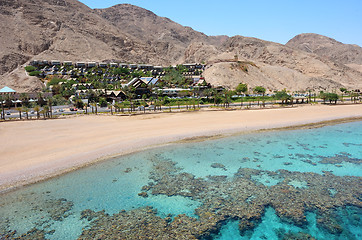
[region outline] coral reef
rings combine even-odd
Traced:
[[[141,195],[145,194],[189,197],[203,204],[194,211],[199,218],[194,218],[183,215],[177,215],[173,219],[169,216],[165,218],[158,217],[156,209],[149,207],[129,211],[125,211],[112,215],[102,213],[95,213],[89,210],[84,213],[84,217],[92,217],[97,214],[96,220],[90,223],[90,228],[84,231],[79,239],[100,238],[125,239],[208,239],[214,234],[218,232],[225,222],[232,220],[239,220],[239,230],[241,234],[248,230],[252,230],[261,220],[266,208],[270,206],[274,208],[278,216],[283,220],[303,228],[307,224],[306,212],[315,212],[317,216],[317,225],[332,234],[338,236],[344,231],[341,220],[336,213],[337,208],[349,206],[362,207],[361,197],[362,178],[349,176],[343,177],[336,176],[329,172],[323,174],[294,172],[284,170],[274,171],[265,171],[246,168],[240,168],[231,179],[224,176],[209,176],[205,178],[196,178],[192,174],[183,172],[170,160],[159,160],[153,158],[154,166],[150,175],[151,183],[142,187]],[[276,185],[266,186],[257,181],[252,177],[266,175],[280,180]],[[311,235],[304,233],[282,233],[279,239],[314,239]],[[214,164],[210,167],[224,168],[223,164]]]

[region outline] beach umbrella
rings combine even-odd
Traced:
[[[13,103],[15,103],[15,107],[17,107],[17,104],[23,102],[20,100],[15,100],[17,101],[12,100]]]

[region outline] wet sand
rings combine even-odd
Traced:
[[[339,105],[335,106],[307,105],[291,108],[285,108],[253,110],[217,111],[203,111],[195,112],[151,114],[131,116],[76,116],[63,119],[0,123],[0,191],[45,179],[116,155],[130,153],[172,142],[206,136],[225,135],[253,131],[263,129],[281,128],[332,120],[350,118],[362,118],[362,104],[356,105]]]

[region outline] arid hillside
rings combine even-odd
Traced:
[[[271,90],[286,88],[291,90],[320,89],[335,89],[343,86],[351,89],[362,88],[362,70],[360,47],[341,43],[323,36],[299,35],[285,45],[279,44],[258,39],[239,36],[232,37],[222,36],[209,36],[174,22],[168,18],[160,17],[145,9],[127,4],[118,5],[105,9],[91,9],[76,0],[1,0],[0,5],[0,35],[1,39],[0,56],[0,88],[6,85],[20,91],[32,91],[41,89],[43,86],[37,78],[27,76],[23,69],[24,65],[34,59],[82,61],[114,61],[137,63],[145,63],[168,66],[181,63],[200,62],[209,63],[204,75],[207,81],[215,85],[223,85],[232,89],[240,82],[246,82],[251,86],[261,85]],[[340,49],[335,54],[331,49]]]
[[[286,45],[291,47],[300,49],[304,51],[314,53],[322,57],[325,57],[333,61],[336,61],[345,64],[350,67],[358,71],[362,72],[362,49],[360,46],[351,44],[344,44],[331,38],[324,36],[316,34],[310,33],[304,33],[296,36],[287,43]]]
[[[295,90],[318,89],[318,90],[337,89],[343,86],[353,89],[362,87],[362,74],[359,72],[339,62],[331,60],[313,53],[309,53],[298,49],[279,44],[258,39],[239,36],[235,36],[226,41],[220,49],[221,54],[213,58],[214,64],[210,64],[209,68],[205,71],[205,75],[211,83],[223,85],[233,88],[240,82],[246,82],[251,86],[262,85],[272,90],[284,88]],[[226,63],[222,60],[235,58],[235,55],[241,63]]]
[[[316,34],[310,33],[304,33],[296,36],[287,43],[286,46],[297,48],[304,51],[317,54],[318,55],[329,58],[331,60],[339,62],[346,64],[357,64],[362,65],[362,49],[359,45],[344,44],[333,39],[328,37]]]
[[[203,43],[217,46],[222,44],[229,37],[225,36],[221,36],[211,37],[196,31],[189,27],[186,27],[174,22],[167,18],[158,16],[152,12],[142,8],[128,4],[121,4],[105,9],[97,9],[95,10],[99,15],[108,20],[115,26],[122,30],[122,31],[143,41],[155,52],[160,54],[168,59],[170,63],[180,63],[185,61],[185,49],[193,43]]]
[[[0,53],[0,85],[6,85],[22,90],[29,90],[41,87],[38,85],[33,85],[35,81],[23,75],[22,70],[18,72],[18,67],[32,59],[52,59],[77,61],[90,61],[94,60],[98,61],[116,59],[134,62],[152,62],[158,60],[159,63],[166,60],[156,53],[145,43],[133,36],[128,35],[105,19],[86,6],[75,0],[1,0],[0,23],[1,48]]]

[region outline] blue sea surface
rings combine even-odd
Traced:
[[[206,203],[212,205],[214,200],[223,197],[230,202],[235,201],[221,187],[224,182],[230,184],[234,181],[235,185],[248,182],[262,191],[285,194],[287,193],[304,194],[313,186],[321,197],[321,202],[336,198],[336,205],[332,208],[328,205],[328,212],[324,212],[310,202],[302,203],[309,206],[302,223],[297,223],[281,210],[277,203],[263,206],[261,216],[246,220],[253,226],[245,230],[240,227],[241,218],[236,215],[227,220],[226,213],[209,235],[214,239],[281,239],[299,234],[309,235],[317,239],[362,239],[362,222],[361,205],[357,206],[362,201],[362,185],[357,186],[345,194],[353,204],[344,205],[338,201],[341,189],[336,190],[343,181],[361,183],[362,171],[362,122],[352,122],[319,128],[282,131],[268,131],[197,142],[170,145],[108,160],[41,183],[31,185],[12,192],[0,195],[0,240],[10,233],[12,238],[26,234],[33,229],[44,230],[46,239],[77,239],[84,230],[90,229],[94,226],[91,220],[82,217],[82,212],[87,209],[97,212],[102,211],[109,215],[118,214],[123,210],[127,212],[148,206],[156,210],[159,217],[163,219],[183,214],[197,221],[203,221],[202,214],[207,212]],[[202,186],[196,192],[190,188],[179,189],[173,193],[165,192],[164,188],[154,194],[156,187],[168,185],[162,179],[180,176],[185,173],[193,181],[201,181],[205,189],[214,191],[203,192]],[[324,176],[337,182],[334,188],[327,180],[319,190],[313,180],[317,176]],[[248,199],[242,204],[250,204],[264,194],[250,192]],[[339,231],[331,230],[324,216],[332,216]],[[220,186],[220,196],[210,196],[217,191],[216,186]],[[147,193],[146,197],[138,194]]]

